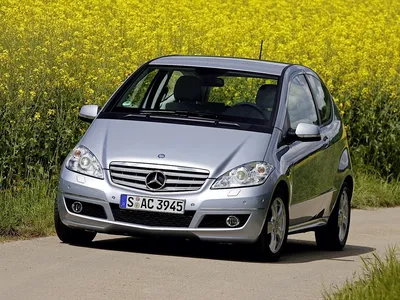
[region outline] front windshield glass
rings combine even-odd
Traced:
[[[230,71],[201,68],[190,68],[164,67],[156,68],[152,67],[145,70],[112,107],[111,112],[134,114],[142,113],[158,115],[165,114],[172,118],[176,115],[190,117],[194,116],[241,124],[267,126],[271,126],[271,121],[276,105],[277,84],[278,77]]]

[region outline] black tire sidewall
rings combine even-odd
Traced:
[[[328,223],[326,226],[317,229],[315,232],[317,243],[322,249],[335,251],[342,250],[346,244],[349,233],[351,220],[351,195],[346,181],[342,186],[339,194],[336,200],[335,206],[329,218]],[[344,192],[347,194],[347,199],[349,207],[348,222],[346,233],[344,239],[340,242],[339,236],[338,215],[341,198]]]

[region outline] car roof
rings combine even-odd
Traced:
[[[261,60],[228,57],[198,56],[194,56],[174,55],[172,56],[166,56],[155,59],[149,62],[150,65],[167,66],[196,67],[220,69],[240,71],[280,76],[285,68],[291,64]]]

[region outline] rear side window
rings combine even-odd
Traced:
[[[291,129],[295,129],[299,123],[315,124],[318,125],[318,119],[317,114],[311,92],[304,76],[303,75],[299,75],[292,80],[289,85],[288,98],[288,113],[290,125]]]
[[[327,89],[321,82],[319,79],[311,75],[306,75],[311,87],[315,100],[318,109],[320,114],[322,124],[326,124],[330,122],[331,121],[332,109],[331,97]]]

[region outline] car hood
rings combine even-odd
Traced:
[[[263,160],[270,138],[270,134],[250,131],[193,125],[187,125],[146,121],[97,119],[92,124],[79,144],[91,150],[101,163],[104,169],[108,169],[111,162],[116,161],[171,165],[177,166],[206,169],[210,171],[209,178],[216,178],[225,172],[239,165],[249,162]]]

